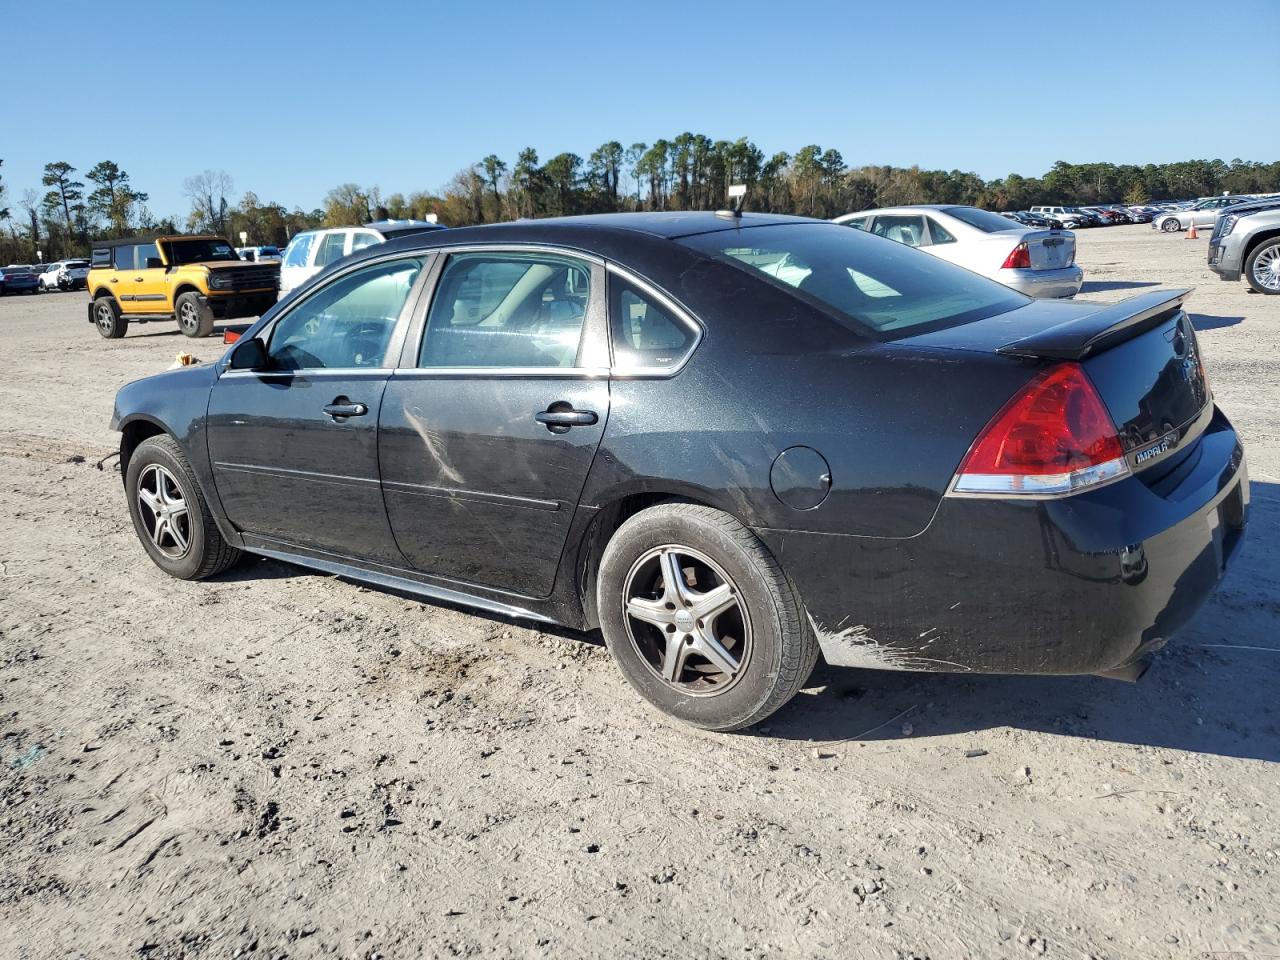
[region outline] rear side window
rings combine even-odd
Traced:
[[[696,331],[676,317],[672,310],[651,294],[616,276],[611,276],[609,310],[614,368],[670,370],[681,363],[695,344]]]
[[[315,266],[322,267],[339,259],[343,256],[346,239],[346,234],[342,232],[335,232],[324,235],[315,258]]]
[[[439,281],[429,313],[419,361],[421,367],[468,368],[573,368],[576,364],[589,294],[590,274],[585,263],[553,255],[485,254],[451,256]]]
[[[308,260],[309,254],[316,236],[314,233],[303,233],[294,237],[287,246],[282,263],[283,266],[298,267],[306,267]]]
[[[96,268],[106,268],[112,266],[113,262],[113,250],[109,248],[101,248],[92,251],[92,265]]]
[[[136,248],[133,244],[114,247],[112,263],[116,270],[130,270],[135,268],[135,254]]]
[[[899,243],[888,243],[838,224],[784,224],[719,231],[685,237],[680,242],[694,249],[727,262],[766,281],[785,287],[854,331],[890,339],[943,328],[1004,313],[1030,303],[1030,299],[1001,284]]]

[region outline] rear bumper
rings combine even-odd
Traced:
[[[1062,500],[944,499],[927,531],[912,539],[890,540],[771,530],[758,531],[798,588],[827,661],[834,665],[907,670],[1048,674],[1090,674],[1118,668],[1163,645],[1207,601],[1242,541],[1249,496],[1243,452],[1233,428],[1218,411],[1211,426],[1171,474],[1152,486],[1135,477]]]
[[[1001,270],[994,279],[1022,293],[1035,298],[1056,298],[1073,297],[1079,293],[1083,280],[1083,271],[1078,265],[1054,270],[1033,270],[1011,269]]]

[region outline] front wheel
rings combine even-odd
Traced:
[[[156,565],[173,577],[188,580],[204,579],[224,571],[239,560],[242,552],[223,538],[215,523],[190,466],[179,445],[168,435],[159,435],[146,440],[137,447],[129,461],[126,477],[129,510],[139,540]]]
[[[1245,262],[1245,275],[1250,286],[1257,292],[1270,295],[1280,294],[1280,237],[1261,244],[1252,251]]]
[[[1170,218],[1163,221],[1161,228],[1163,232],[1179,232],[1183,229],[1180,221],[1176,218]]]
[[[177,298],[175,309],[180,330],[185,336],[193,338],[206,337],[212,333],[214,322],[213,312],[197,293],[188,291]]]
[[[791,585],[772,556],[746,526],[723,512],[700,505],[669,502],[641,511],[622,524],[604,550],[597,586],[597,607],[607,647],[627,680],[651,705],[683,721],[710,730],[733,731],[758,723],[786,704],[809,678],[818,657],[818,646]]]
[[[122,317],[119,307],[113,297],[108,295],[99,297],[94,302],[94,318],[95,326],[102,337],[108,339],[118,339],[124,337],[128,327],[128,321]]]

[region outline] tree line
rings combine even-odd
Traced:
[[[0,168],[0,263],[33,260],[38,249],[46,260],[86,255],[93,239],[139,233],[209,231],[237,242],[242,231],[252,243],[283,244],[300,229],[361,223],[380,218],[436,218],[445,225],[456,226],[523,218],[621,211],[712,209],[724,206],[730,184],[747,185],[747,209],[826,218],[871,207],[918,203],[963,203],[995,210],[1024,209],[1034,204],[1133,203],[1231,193],[1280,192],[1280,162],[1196,160],[1140,165],[1058,162],[1040,178],[1013,174],[991,181],[967,171],[847,164],[839,150],[814,144],[768,156],[749,139],[715,140],[700,134],[684,133],[652,144],[609,141],[584,157],[565,151],[542,161],[534,147],[522,149],[510,163],[493,153],[460,171],[441,190],[384,194],[379,187],[345,183],[329,191],[320,207],[307,211],[260,199],[252,190],[235,199],[234,182],[225,171],[207,170],[184,179],[183,192],[191,205],[186,217],[155,218],[147,206],[148,194],[134,187],[127,172],[114,161],[99,161],[82,174],[66,160],[45,164],[41,180],[44,192],[27,188],[11,208]]]

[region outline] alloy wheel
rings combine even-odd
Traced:
[[[1265,288],[1269,291],[1280,292],[1280,244],[1272,244],[1258,253],[1253,262],[1251,270],[1253,278],[1257,284]]]
[[[1162,225],[1162,230],[1165,232],[1179,232],[1182,228],[1180,221],[1176,218],[1169,218],[1164,221]]]
[[[195,306],[189,300],[182,303],[179,309],[179,322],[183,332],[189,334],[197,329],[199,324],[199,320]]]
[[[96,307],[96,320],[99,330],[105,335],[109,335],[114,327],[115,321],[115,316],[109,303],[103,302]]]
[[[752,650],[750,620],[738,588],[719,565],[698,551],[685,546],[669,544],[648,551],[633,564],[624,585],[625,620],[628,634],[637,653],[656,677],[685,694],[699,696],[720,694],[744,674]]]
[[[175,477],[162,465],[153,463],[147,466],[139,476],[136,496],[143,526],[154,546],[168,559],[178,559],[189,549],[191,539],[190,514],[181,489]]]

